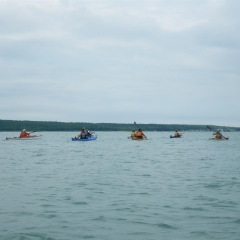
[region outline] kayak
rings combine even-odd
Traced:
[[[147,140],[147,138],[145,137],[141,138],[135,137],[129,137],[133,139],[131,140],[141,140],[139,141],[143,140]]]
[[[96,140],[97,139],[97,135],[93,135],[87,138],[75,138],[77,137],[73,138],[72,137],[72,141],[87,141]]]
[[[181,138],[183,136],[174,136],[170,135],[170,138]]]
[[[219,139],[215,138],[209,138],[209,140],[228,140],[229,138],[230,137],[227,137]]]
[[[36,135],[32,135],[34,136],[24,137],[25,138],[16,137],[10,138],[6,137],[6,140],[30,140],[37,139],[41,138],[42,135],[37,135],[39,136]]]

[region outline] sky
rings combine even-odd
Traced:
[[[179,124],[202,124],[240,127],[240,25],[240,0],[191,0],[119,1],[44,0],[0,0],[0,119],[13,120],[108,123],[134,123]]]

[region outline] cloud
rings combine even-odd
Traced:
[[[0,1],[0,101],[5,103],[0,105],[2,118],[7,119],[107,122],[131,122],[135,119],[141,122],[170,123],[202,123],[215,124],[220,123],[239,126],[238,120],[240,116],[236,111],[240,99],[237,92],[240,84],[239,77],[239,19],[238,10],[240,2],[233,1],[111,1],[27,1]]]

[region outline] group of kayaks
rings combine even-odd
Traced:
[[[6,140],[32,140],[41,138],[42,135],[32,135],[31,137],[31,135],[27,137],[6,137]],[[86,138],[78,138],[76,137],[72,138],[72,141],[87,141],[96,140],[97,138],[97,134],[92,134],[92,135]]]
[[[6,140],[32,140],[41,138],[42,135],[33,135],[31,136],[22,138],[18,137],[6,137]],[[89,141],[96,140],[97,138],[97,134],[94,134],[92,135],[87,138],[75,138],[77,137],[72,138],[72,141]],[[130,139],[139,141],[146,140],[147,140],[147,137],[140,138],[136,137],[127,137]],[[228,137],[224,137],[219,139],[215,138],[209,138],[209,140],[218,140],[216,141],[223,140],[227,140],[230,138]],[[182,136],[183,135],[179,136],[174,136],[170,135],[170,138],[181,138]]]
[[[209,140],[227,140],[230,138],[228,137],[224,137],[220,138],[209,138]],[[170,138],[180,138],[183,136],[174,136],[170,135]]]
[[[6,137],[6,140],[32,140],[41,138],[42,135],[29,135],[26,137]],[[90,136],[84,138],[78,137],[71,138],[73,142],[74,141],[89,141],[96,140],[98,135],[93,132]],[[142,137],[138,137],[133,135],[134,136],[127,137],[130,139],[139,141],[146,140],[147,140],[147,138],[143,133]],[[228,140],[229,138],[230,137],[225,137],[221,135],[221,138],[216,138],[218,137],[213,138],[209,138],[209,140],[218,140],[216,141],[223,140]],[[178,134],[177,131],[173,134],[175,135],[170,135],[170,138],[181,138],[183,135],[183,133]],[[211,128],[207,126],[208,129],[212,130]],[[220,130],[217,130],[213,132],[217,132]],[[135,125],[137,124],[134,121]],[[177,135],[175,134],[177,133]]]

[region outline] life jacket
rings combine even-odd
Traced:
[[[131,132],[131,137],[135,137],[135,132]]]
[[[216,133],[215,137],[217,138],[215,139],[221,139],[221,134],[220,133]]]
[[[81,138],[86,138],[86,132],[84,130],[81,134]]]
[[[143,132],[137,131],[135,135],[137,136],[135,137],[141,137],[145,134],[141,133]]]
[[[178,132],[174,132],[174,136],[176,137],[180,136]]]
[[[29,133],[28,133],[24,131],[20,133],[20,138],[22,138],[29,137]]]

